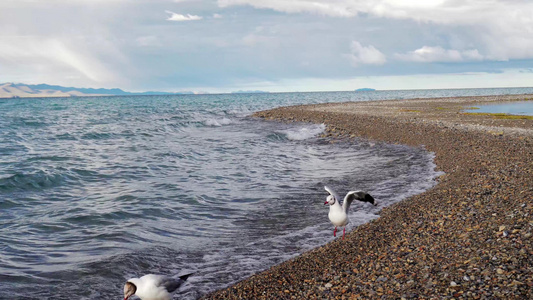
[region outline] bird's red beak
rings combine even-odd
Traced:
[[[328,201],[325,201],[324,205],[330,204],[328,202]]]

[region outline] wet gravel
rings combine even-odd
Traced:
[[[255,117],[293,122],[308,122],[327,124],[327,135],[337,139],[370,139],[378,142],[399,143],[424,148],[435,153],[436,167],[445,173],[434,188],[383,209],[378,219],[358,227],[348,234],[345,240],[339,239],[278,265],[227,288],[207,295],[205,299],[505,299],[533,299],[533,120],[523,119],[515,120],[499,119],[489,116],[476,116],[463,114],[460,109],[482,103],[532,99],[531,95],[513,96],[425,99],[329,104],[287,107],[256,113]]]

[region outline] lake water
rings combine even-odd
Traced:
[[[223,287],[332,240],[332,227],[327,218],[328,208],[323,205],[326,195],[323,186],[329,185],[341,194],[353,189],[367,190],[380,202],[378,207],[356,203],[351,208],[349,231],[355,226],[376,218],[381,208],[432,187],[438,174],[434,169],[433,156],[422,149],[357,140],[332,143],[319,135],[325,128],[320,124],[283,124],[250,118],[251,112],[285,105],[425,97],[533,93],[530,89],[500,89],[251,94],[31,99],[0,99],[0,299],[120,299],[125,280],[149,273],[172,274],[190,272],[195,273],[178,293],[179,299],[194,299],[210,291]]]

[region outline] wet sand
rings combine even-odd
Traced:
[[[462,109],[494,102],[533,100],[533,95],[517,95],[382,101],[341,103],[286,107],[256,113],[255,117],[292,122],[306,122],[323,123],[327,125],[326,135],[336,139],[367,139],[379,142],[398,143],[423,148],[435,153],[436,168],[445,173],[434,188],[383,209],[378,219],[358,227],[348,234],[345,240],[339,239],[264,271],[225,289],[207,295],[205,299],[448,299],[456,298],[481,299],[533,299],[533,119],[500,119],[493,116],[463,114]]]

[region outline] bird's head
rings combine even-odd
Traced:
[[[124,287],[124,300],[128,300],[130,297],[136,293],[137,288],[134,283],[128,282],[127,282]]]
[[[329,197],[328,195],[324,204],[324,205],[328,205],[327,204],[331,205],[335,204],[336,200],[336,199],[333,195],[329,195]]]

